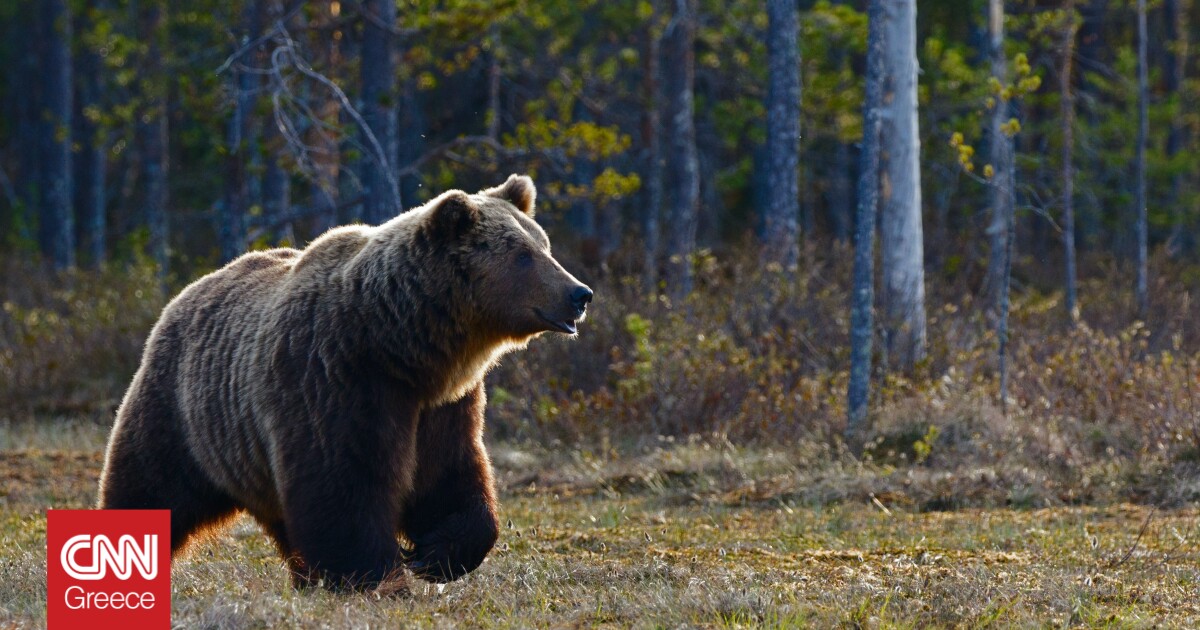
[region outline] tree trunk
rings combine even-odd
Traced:
[[[920,141],[917,106],[916,0],[900,0],[889,4],[885,12],[884,101],[888,106],[881,128],[881,166],[882,174],[880,240],[883,287],[884,327],[887,351],[890,357],[906,369],[925,357],[926,327],[920,162]]]
[[[993,95],[994,101],[990,121],[990,161],[993,171],[990,190],[991,204],[991,218],[987,233],[989,238],[990,256],[985,285],[988,295],[988,306],[995,313],[999,312],[1002,288],[1005,283],[1004,273],[1008,238],[1009,215],[1013,211],[1011,191],[1006,188],[1013,162],[1013,141],[1005,132],[1004,127],[1011,117],[1008,101],[999,93]],[[988,24],[989,28],[989,53],[993,77],[1003,86],[1008,83],[1006,58],[1004,52],[1005,29],[1003,0],[989,0]]]
[[[341,102],[324,86],[317,86],[314,92],[312,108],[317,118],[309,128],[306,141],[311,148],[314,176],[311,204],[317,210],[313,227],[318,234],[339,224],[338,208],[341,161],[339,139],[334,131],[340,124]],[[335,24],[341,6],[331,0],[322,0],[314,10],[317,14],[310,26],[313,38],[314,61],[313,66],[316,71],[327,73],[341,64],[341,52]]]
[[[81,248],[89,265],[96,270],[102,267],[106,259],[106,230],[105,177],[107,148],[104,135],[92,113],[102,106],[102,73],[100,59],[94,48],[81,41],[77,47],[76,67],[77,89],[77,106],[75,111],[76,137],[79,147],[75,157],[75,204]],[[94,13],[100,10],[98,3],[89,2],[78,20],[77,37],[82,37],[94,27]]]
[[[1136,295],[1138,311],[1138,317],[1144,321],[1148,314],[1148,225],[1146,195],[1146,148],[1148,132],[1148,92],[1146,0],[1137,0],[1137,58],[1138,102],[1138,127],[1135,163],[1136,172],[1135,191],[1137,210],[1136,236],[1137,240],[1137,264]]]
[[[988,231],[990,237],[991,255],[988,271],[987,287],[991,295],[990,303],[996,318],[998,346],[999,399],[1002,412],[1006,412],[1008,379],[1009,297],[1012,260],[1015,240],[1014,227],[1014,184],[1015,180],[1014,143],[1003,128],[1010,118],[1009,102],[998,92],[994,97],[991,124],[991,148],[993,173],[991,178],[992,218]],[[993,77],[1001,85],[1008,85],[1006,62],[1004,54],[1004,11],[1003,0],[989,0],[989,46]]]
[[[41,171],[41,100],[43,84],[40,68],[42,52],[45,44],[41,36],[41,11],[17,11],[11,26],[15,54],[17,59],[14,84],[26,87],[12,92],[15,99],[14,124],[15,147],[22,159],[15,161],[15,169],[10,175],[19,203],[7,221],[17,230],[16,237],[19,243],[36,247],[36,235],[32,230],[39,205],[38,190]]]
[[[1076,253],[1075,242],[1074,191],[1074,138],[1075,104],[1072,86],[1072,73],[1076,34],[1078,29],[1073,0],[1068,0],[1066,8],[1068,22],[1065,28],[1062,50],[1062,63],[1060,75],[1060,96],[1062,140],[1062,193],[1063,215],[1063,239],[1065,258],[1065,282],[1066,308],[1069,320],[1072,326],[1078,321]]]
[[[75,238],[72,205],[72,97],[71,20],[66,0],[42,0],[40,4],[45,52],[41,67],[41,79],[44,91],[44,109],[41,131],[41,161],[39,242],[43,253],[58,270],[73,266],[75,261]]]
[[[800,130],[799,125],[801,101],[798,30],[798,8],[795,0],[767,0],[768,28],[767,38],[768,68],[767,112],[768,198],[765,226],[764,259],[781,265],[792,274],[799,262],[799,217],[800,211],[798,175]]]
[[[258,77],[254,73],[240,69],[241,64],[234,64],[232,72],[234,98],[232,114],[227,124],[227,157],[226,190],[224,202],[219,208],[217,229],[221,262],[226,263],[241,255],[246,249],[246,232],[250,203],[248,168],[251,154],[254,149],[252,145],[254,96]],[[243,46],[257,38],[260,31],[260,16],[257,2],[247,2],[243,7],[241,22],[242,37],[237,46]]]
[[[284,160],[287,150],[286,143],[272,108],[262,119],[262,139],[265,164],[262,189],[264,222],[268,227],[264,234],[271,243],[278,243],[281,235],[290,234],[290,224],[280,225],[278,221],[290,207],[291,179]],[[266,8],[268,19],[264,27],[270,29],[273,22],[283,17],[284,9],[281,2],[274,0]]]
[[[663,170],[661,145],[662,131],[661,113],[662,97],[660,86],[660,50],[661,39],[658,31],[661,15],[660,0],[652,0],[653,10],[651,19],[646,28],[642,90],[643,106],[642,131],[644,148],[645,204],[641,217],[643,244],[643,285],[646,291],[657,291],[659,263],[660,222],[663,199]]]
[[[1107,35],[1115,30],[1109,25],[1108,12],[1109,0],[1077,0],[1080,17],[1076,59],[1081,62],[1076,77],[1077,94],[1081,97],[1078,104],[1084,119],[1084,128],[1095,128],[1101,124],[1098,108],[1089,103],[1104,101],[1105,80],[1093,81],[1092,76],[1104,76],[1104,69],[1113,67],[1116,46],[1112,45]],[[1076,245],[1078,251],[1086,251],[1100,242],[1104,223],[1104,208],[1085,203],[1076,212]],[[1084,151],[1080,155],[1080,171],[1085,172],[1099,172],[1102,168],[1098,154]]]
[[[863,135],[861,147],[856,216],[851,325],[851,363],[847,401],[848,415],[845,439],[857,448],[865,436],[867,414],[869,402],[873,325],[874,277],[874,245],[876,218],[880,186],[880,139],[882,123],[885,42],[884,23],[884,0],[870,0],[867,7],[868,35],[863,117]]]
[[[1182,120],[1182,115],[1186,108],[1183,92],[1185,83],[1190,41],[1188,23],[1192,0],[1164,0],[1163,9],[1167,26],[1168,53],[1166,57],[1164,70],[1167,94],[1176,100],[1177,106],[1168,134],[1166,150],[1168,159],[1174,158],[1186,145],[1188,131]],[[1194,244],[1194,235],[1187,230],[1187,209],[1181,200],[1184,191],[1185,177],[1181,172],[1173,175],[1170,193],[1170,205],[1174,208],[1172,233],[1169,241],[1171,252],[1176,255],[1189,251]]]
[[[364,221],[373,225],[382,223],[402,212],[402,205],[395,174],[397,156],[396,79],[394,56],[394,38],[392,33],[396,19],[396,4],[394,0],[364,0],[362,7],[364,18],[361,63],[361,75],[364,128],[362,143],[366,155],[363,161]],[[376,143],[369,140],[368,133],[373,133],[383,155],[376,155]]]
[[[668,219],[667,248],[667,272],[668,290],[673,298],[680,301],[692,291],[691,256],[694,252],[698,219],[700,183],[694,117],[694,48],[697,19],[697,0],[670,0],[673,4],[673,13],[663,35],[664,87],[667,119],[665,132],[670,141],[669,179],[672,187],[671,202]]]
[[[166,26],[166,3],[161,0],[140,3],[141,38],[149,44],[142,64],[143,78],[141,84],[144,91],[145,107],[138,127],[142,145],[143,170],[145,178],[144,220],[148,229],[148,254],[157,266],[160,279],[165,279],[169,269],[168,220],[167,210],[169,194],[168,185],[169,157],[168,146],[167,81],[163,61],[167,31]]]

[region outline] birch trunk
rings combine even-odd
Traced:
[[[925,357],[926,326],[919,128],[918,124],[916,38],[916,0],[899,0],[888,4],[884,14],[886,33],[884,40],[884,103],[886,107],[881,129],[881,211],[880,236],[885,339],[889,356],[906,369]]]

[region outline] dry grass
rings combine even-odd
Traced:
[[[441,590],[421,584],[411,597],[387,599],[291,590],[269,541],[245,518],[219,536],[201,543],[173,569],[174,623],[184,627],[578,627],[793,627],[1064,626],[1087,627],[1195,627],[1200,621],[1200,548],[1195,507],[1161,510],[1126,504],[1096,507],[922,511],[899,492],[863,496],[890,474],[854,464],[804,466],[812,452],[735,447],[723,441],[663,441],[651,450],[619,456],[611,450],[538,451],[501,445],[494,448],[503,493],[501,545],[478,572]],[[87,507],[93,499],[104,431],[92,425],[59,421],[49,425],[0,425],[0,625],[39,626],[45,618],[45,508]],[[843,488],[841,492],[809,491],[812,487]]]

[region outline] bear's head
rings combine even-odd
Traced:
[[[552,255],[549,241],[544,231],[533,219],[536,193],[532,180],[527,176],[511,175],[504,184],[472,195],[459,191],[449,191],[428,205],[427,225],[440,245],[454,251],[480,324],[492,335],[519,342],[544,332],[577,333],[577,325],[585,316],[593,291],[565,270]]]

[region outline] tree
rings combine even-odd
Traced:
[[[224,203],[220,205],[217,229],[221,262],[226,263],[241,255],[246,249],[246,234],[250,203],[248,172],[250,156],[257,148],[253,144],[254,124],[253,111],[259,76],[251,69],[239,63],[233,65],[233,108],[227,124],[227,167],[225,184],[226,188]],[[261,16],[258,2],[247,2],[243,5],[240,20],[243,46],[253,43],[259,36]]]
[[[44,110],[41,123],[41,158],[39,242],[43,253],[58,270],[75,264],[75,239],[72,206],[72,93],[71,20],[66,0],[45,0],[39,3],[42,21],[44,53],[41,78],[44,88]]]
[[[168,149],[167,82],[163,61],[166,45],[166,2],[162,0],[150,0],[139,4],[139,29],[142,41],[147,42],[144,56],[141,61],[142,80],[140,85],[144,100],[143,110],[138,125],[145,182],[145,193],[143,218],[148,230],[148,253],[157,266],[159,277],[165,279],[169,269],[168,220],[168,182],[169,156]]]
[[[885,341],[888,353],[899,365],[910,367],[925,356],[926,327],[920,162],[920,139],[917,115],[916,0],[901,0],[890,4],[882,14],[884,22],[884,102],[888,107],[882,117],[880,163],[882,174],[880,198],[881,209],[880,238]]]
[[[262,189],[264,222],[266,226],[265,234],[272,241],[278,240],[279,233],[289,231],[279,223],[281,219],[290,206],[291,190],[291,178],[284,161],[286,150],[286,142],[273,108],[261,119],[262,129],[261,135],[265,157],[265,166]],[[283,3],[279,0],[273,0],[266,8],[268,19],[268,30],[274,29],[274,23],[284,17]],[[268,87],[270,92],[275,87]]]
[[[1060,117],[1062,141],[1062,160],[1061,165],[1063,220],[1063,238],[1065,262],[1065,298],[1068,317],[1072,326],[1078,320],[1075,227],[1074,204],[1074,138],[1075,104],[1071,81],[1076,37],[1078,27],[1073,0],[1068,0],[1065,9],[1066,24],[1063,31],[1062,56],[1060,75]]]
[[[1009,102],[1000,88],[992,97],[989,144],[992,172],[989,176],[991,181],[990,191],[991,219],[987,231],[990,247],[990,254],[985,285],[989,294],[988,307],[995,313],[1000,313],[1002,301],[1008,299],[1004,293],[1007,281],[1004,276],[1008,263],[1008,227],[1013,209],[1012,192],[1008,186],[1009,176],[1013,166],[1013,141],[1006,131],[1010,118]],[[1005,17],[1003,0],[988,0],[988,49],[994,86],[1005,86],[1008,80],[1007,63],[1004,50],[1005,36]]]
[[[884,0],[871,0],[868,4],[868,36],[863,111],[863,132],[858,185],[854,252],[851,329],[851,364],[847,399],[848,417],[845,437],[852,444],[859,444],[864,434],[869,400],[873,326],[874,274],[874,246],[877,206],[879,201],[880,177],[880,138],[882,126],[885,64]]]
[[[1013,198],[1015,177],[1014,149],[1009,112],[1009,99],[1005,93],[1008,80],[1006,59],[1004,53],[1004,13],[1003,0],[989,0],[988,26],[989,30],[989,54],[991,59],[993,86],[998,86],[992,98],[991,137],[992,171],[989,175],[991,181],[992,219],[988,230],[991,241],[991,255],[988,271],[988,286],[992,292],[991,305],[995,312],[998,343],[999,398],[1002,411],[1006,411],[1009,372],[1007,362],[1010,280],[1015,237],[1014,228],[1015,215]]]
[[[645,26],[642,76],[642,140],[644,147],[643,163],[645,208],[641,211],[641,221],[643,244],[643,285],[646,291],[657,291],[661,209],[663,200],[662,125],[661,115],[662,103],[660,76],[661,35],[660,30],[661,0],[652,0],[651,15]]]
[[[363,219],[370,224],[382,223],[399,213],[402,208],[400,194],[394,173],[397,156],[397,108],[393,34],[396,18],[396,0],[366,0],[361,4],[364,21],[361,59],[362,115],[366,124],[361,131],[363,148],[366,154],[362,176],[364,203]],[[377,154],[376,145],[383,153]]]
[[[1148,97],[1147,38],[1146,0],[1137,0],[1137,44],[1138,126],[1135,159],[1135,201],[1137,208],[1136,236],[1137,242],[1137,261],[1136,294],[1138,317],[1144,321],[1148,314],[1148,222],[1146,200],[1146,148],[1148,132]]]
[[[1167,94],[1175,100],[1177,111],[1173,117],[1167,139],[1166,153],[1168,160],[1173,160],[1186,146],[1187,128],[1181,117],[1184,101],[1183,93],[1189,50],[1189,37],[1188,18],[1193,0],[1164,0],[1163,9],[1166,20],[1168,47],[1164,70]],[[1190,247],[1192,238],[1185,229],[1186,210],[1181,198],[1183,194],[1184,175],[1178,171],[1172,178],[1170,197],[1175,210],[1172,217],[1174,223],[1170,240],[1171,250],[1178,253]]]
[[[799,124],[801,103],[797,4],[795,0],[767,0],[768,26],[767,42],[768,56],[767,137],[768,198],[765,221],[765,245],[764,258],[779,263],[790,273],[799,263],[798,225],[800,210],[798,174],[800,129]]]
[[[341,171],[340,135],[339,122],[341,111],[341,102],[323,86],[310,86],[312,90],[311,117],[306,140],[311,156],[313,184],[311,204],[317,211],[314,226],[316,232],[322,232],[338,224],[339,194],[338,182]],[[341,3],[334,0],[323,0],[314,4],[312,10],[315,14],[309,25],[311,32],[314,55],[313,65],[317,71],[329,72],[342,64],[341,32],[337,24],[340,13]]]
[[[681,299],[690,293],[692,288],[691,256],[694,252],[698,219],[700,183],[694,117],[695,40],[697,23],[697,0],[671,0],[673,4],[673,11],[663,36],[663,85],[666,110],[666,135],[670,140],[672,158],[666,162],[669,166],[668,180],[672,187],[670,208],[668,217],[667,268],[668,285],[674,298]]]
[[[79,147],[74,164],[74,199],[81,250],[89,264],[94,268],[100,268],[106,260],[106,236],[107,226],[105,201],[107,156],[106,134],[99,122],[99,111],[102,105],[103,77],[101,61],[94,42],[90,38],[96,27],[96,17],[103,7],[99,2],[89,1],[79,15],[76,32],[80,41],[76,48],[75,74],[77,94],[75,116],[76,131],[74,135]]]

